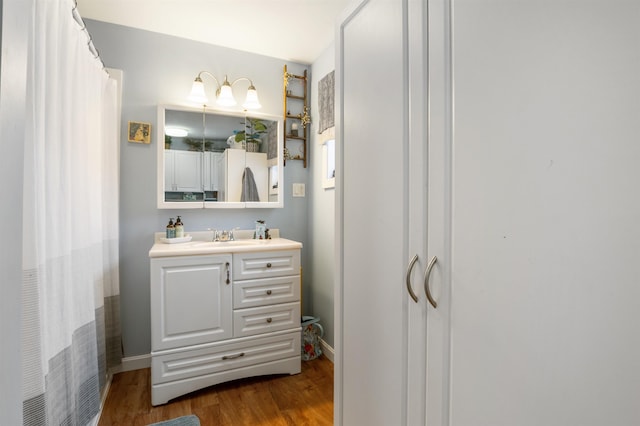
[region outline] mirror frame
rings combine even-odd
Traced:
[[[283,154],[284,150],[284,121],[281,116],[245,111],[234,111],[211,108],[196,108],[189,106],[160,104],[158,107],[156,137],[157,145],[157,209],[233,209],[256,208],[284,208],[284,195],[282,190],[284,162]],[[263,119],[277,122],[277,149],[278,155],[273,166],[277,166],[278,192],[278,201],[244,202],[209,201],[195,202],[179,202],[165,201],[164,185],[165,175],[164,147],[165,129],[165,110],[172,110],[192,112],[203,114],[216,114],[235,117],[244,119],[248,117]]]

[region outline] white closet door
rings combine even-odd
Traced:
[[[407,187],[406,174],[408,137],[404,75],[402,6],[399,1],[366,1],[342,22],[338,43],[342,62],[338,64],[338,86],[339,136],[337,142],[343,164],[342,175],[337,177],[339,188],[339,218],[342,272],[341,276],[342,334],[339,345],[338,387],[337,418],[344,425],[399,425],[405,409],[406,333],[406,292],[403,287],[407,253],[406,242],[407,226]]]
[[[640,251],[639,143],[640,91],[640,3],[619,1],[497,1],[456,0],[452,5],[454,28],[452,150],[447,164],[451,223],[445,224],[450,238],[441,275],[434,284],[446,293],[442,309],[450,318],[450,346],[442,348],[450,364],[444,381],[451,398],[438,425],[468,426],[640,425],[638,401],[640,394],[640,275],[637,264]],[[439,374],[439,365],[429,366],[428,374]],[[429,355],[440,346],[430,343]]]

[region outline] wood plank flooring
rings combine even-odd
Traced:
[[[142,426],[186,415],[194,414],[199,417],[202,426],[264,426],[268,425],[285,426],[320,426],[333,424],[333,363],[323,356],[318,359],[302,363],[302,372],[297,375],[283,375],[258,377],[238,380],[209,387],[172,400],[164,405],[153,407],[150,402],[150,368],[120,373],[114,376],[98,426]]]

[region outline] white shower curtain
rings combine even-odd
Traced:
[[[118,143],[116,85],[88,47],[89,39],[73,17],[74,2],[70,0],[41,0],[34,3],[29,54],[27,100],[27,123],[25,131],[23,262],[23,416],[25,425],[84,425],[89,423],[100,410],[100,398],[109,366],[120,363],[119,291],[118,274]]]

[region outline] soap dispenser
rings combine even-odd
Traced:
[[[176,234],[175,231],[175,226],[173,222],[173,218],[171,218],[170,217],[169,222],[166,228],[166,239],[175,238]]]
[[[183,238],[184,236],[184,226],[182,221],[181,220],[181,216],[178,215],[175,224],[175,237],[178,238]]]

